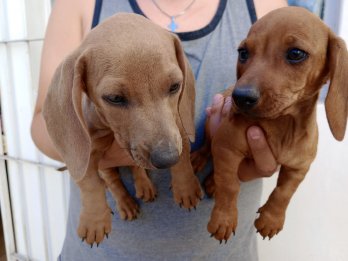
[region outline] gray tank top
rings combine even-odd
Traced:
[[[191,260],[214,260],[252,261],[257,260],[256,231],[253,225],[257,210],[259,206],[262,186],[260,180],[249,182],[242,184],[238,202],[239,214],[239,221],[236,235],[225,244],[220,245],[218,241],[211,238],[207,230],[207,225],[214,202],[210,199],[205,197],[198,206],[196,211],[189,212],[179,207],[174,203],[170,189],[170,172],[165,170],[151,171],[150,176],[158,191],[158,197],[154,203],[145,203],[138,201],[141,208],[141,213],[138,219],[130,222],[122,220],[118,217],[114,201],[109,193],[107,193],[108,203],[115,213],[112,233],[97,247],[91,248],[77,237],[76,229],[78,225],[80,206],[79,191],[75,184],[71,182],[68,222],[66,236],[61,254],[60,260],[101,260],[133,261],[140,260],[148,261],[176,260],[180,261]],[[178,33],[193,70],[196,81],[196,141],[192,146],[193,151],[203,144],[204,135],[205,108],[211,104],[212,97],[234,83],[236,79],[236,73],[237,49],[240,42],[246,35],[252,23],[256,18],[253,1],[243,0],[221,0],[215,16],[207,26],[194,32]],[[124,12],[143,14],[135,0],[97,0],[93,20],[93,27],[114,13]],[[134,196],[135,192],[131,176],[127,168],[122,168],[122,178],[129,192]],[[198,174],[202,182],[211,169],[211,164]]]

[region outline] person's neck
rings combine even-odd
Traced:
[[[185,10],[184,14],[177,17],[175,20],[178,26],[175,32],[186,32],[198,30],[210,23],[216,12],[219,4],[219,0],[197,0],[187,9],[186,9],[192,2],[192,0],[178,0],[174,1],[170,0],[155,0],[158,5],[162,10],[162,11],[158,8],[152,0],[136,0],[143,13],[150,19],[157,24],[158,24],[169,31],[168,27],[171,21],[171,18],[164,14],[163,11],[172,16],[174,16],[180,13]]]
[[[192,2],[193,0],[179,0],[174,1],[170,0],[154,0],[164,11],[173,16],[178,14],[184,11]],[[200,0],[194,0],[198,2]],[[191,4],[193,5],[196,3]]]

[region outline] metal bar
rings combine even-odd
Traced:
[[[5,164],[4,162],[0,162],[0,199],[1,215],[4,235],[6,254],[8,260],[10,257],[10,253],[14,252],[16,249],[14,231],[12,211],[11,204],[10,194],[9,190],[8,179]],[[0,139],[0,151],[2,151],[2,144]],[[1,125],[0,130],[1,132]]]
[[[25,163],[33,165],[40,167],[50,168],[54,169],[58,171],[62,171],[66,170],[66,167],[63,165],[60,166],[54,165],[38,162],[37,162],[30,160],[26,159],[22,159],[6,155],[0,155],[0,160],[17,161],[15,162],[21,163]]]
[[[4,44],[17,43],[26,43],[38,41],[42,41],[45,39],[41,38],[34,38],[32,39],[18,39],[8,40],[4,40],[0,41],[0,43]]]
[[[15,253],[11,253],[10,258],[11,261],[29,261],[30,259],[29,257],[21,255],[22,254]]]

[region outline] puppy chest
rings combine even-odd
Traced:
[[[317,143],[318,137],[316,128],[311,128],[298,130],[278,128],[277,129],[273,128],[264,128],[267,140],[272,151],[278,163],[281,165],[297,167],[312,161],[314,160],[317,150]]]

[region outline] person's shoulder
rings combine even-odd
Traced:
[[[76,25],[81,26],[81,32],[83,37],[89,32],[91,28],[94,11],[95,3],[96,5],[96,0],[55,0],[55,2],[52,11],[56,13],[60,16],[66,17],[65,22],[69,22],[76,21]]]
[[[288,6],[288,4],[286,0],[254,0],[254,4],[256,11],[257,17],[260,18],[269,12],[278,8]]]

